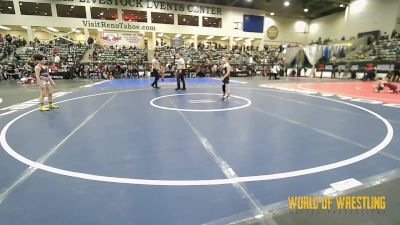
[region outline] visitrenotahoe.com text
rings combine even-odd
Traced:
[[[140,25],[134,25],[126,23],[121,22],[117,23],[104,22],[96,21],[88,21],[84,20],[83,23],[84,26],[90,28],[97,28],[116,29],[135,30],[151,31],[155,31],[156,30],[154,26]]]

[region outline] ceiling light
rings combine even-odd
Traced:
[[[243,40],[243,38],[236,38],[235,41],[239,41]]]
[[[11,30],[11,28],[0,25],[0,29],[9,30]]]
[[[309,11],[307,7],[306,9],[305,7],[304,12],[308,12]]]
[[[52,27],[47,27],[48,30],[55,32],[59,32],[60,31]]]
[[[24,29],[28,29],[28,27],[26,26],[20,26]]]
[[[340,7],[343,8],[346,6],[344,4],[340,4]]]
[[[245,0],[248,2],[252,2],[252,0]]]
[[[209,40],[214,38],[214,36],[212,35],[209,36],[205,39]]]
[[[177,34],[176,33],[175,38],[177,38],[181,37],[181,34]]]
[[[288,7],[290,4],[290,2],[289,1],[285,1],[284,4],[284,6]]]
[[[162,38],[164,34],[163,33],[159,33],[158,36],[159,37],[161,38],[161,36]]]
[[[273,16],[276,14],[273,12],[271,12],[270,15]]]
[[[9,5],[8,9],[12,9],[11,5],[10,7]]]
[[[192,37],[191,35],[191,39],[195,39],[197,37],[193,35]]]
[[[226,36],[226,37],[221,38],[222,41],[229,39],[230,38]]]
[[[100,32],[103,32],[104,30],[100,28],[96,29]]]

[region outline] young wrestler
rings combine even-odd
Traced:
[[[231,69],[230,63],[229,65],[228,61],[228,57],[226,56],[225,56],[222,58],[223,62],[223,73],[221,79],[223,83],[222,88],[223,92],[223,96],[222,99],[226,101],[227,100],[229,100],[230,96],[229,80]]]
[[[382,78],[378,78],[376,83],[375,83],[373,91],[376,92],[383,92],[384,86],[384,80],[383,82]]]
[[[388,89],[394,93],[400,94],[400,89],[397,87],[398,86],[392,83],[386,82],[385,81],[384,86],[390,88]]]
[[[382,78],[378,78],[378,80],[376,84],[374,86],[374,92],[383,92],[384,88],[384,87],[388,87],[391,92],[399,94],[400,93],[400,89],[394,84],[387,81],[387,78],[386,78],[383,80]]]
[[[53,103],[52,94],[53,88],[51,87],[56,85],[49,74],[48,68],[45,65],[44,55],[38,54],[34,56],[34,60],[35,60],[37,64],[35,67],[35,71],[36,81],[39,86],[40,91],[39,102],[40,103],[39,110],[42,111],[47,111],[50,109],[55,109],[59,108],[58,106]],[[48,101],[48,106],[44,106],[44,98],[46,93],[47,93]]]

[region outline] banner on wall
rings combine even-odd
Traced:
[[[133,33],[126,33],[108,32],[104,32],[101,36],[100,38],[104,41],[106,45],[115,45],[130,46],[134,46],[139,44],[143,38],[143,37],[137,34]]]
[[[112,32],[104,32],[101,36],[100,38],[106,43],[104,44],[111,45],[116,45],[121,41],[121,37],[118,36],[118,33]]]
[[[127,45],[138,45],[143,38],[139,35],[134,33],[123,33],[121,34],[122,38],[121,41]]]

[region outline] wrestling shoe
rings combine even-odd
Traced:
[[[49,107],[48,107],[44,105],[40,105],[39,108],[40,111],[49,111]]]
[[[57,109],[60,107],[58,105],[51,103],[53,104],[49,104],[48,108],[51,109]]]

